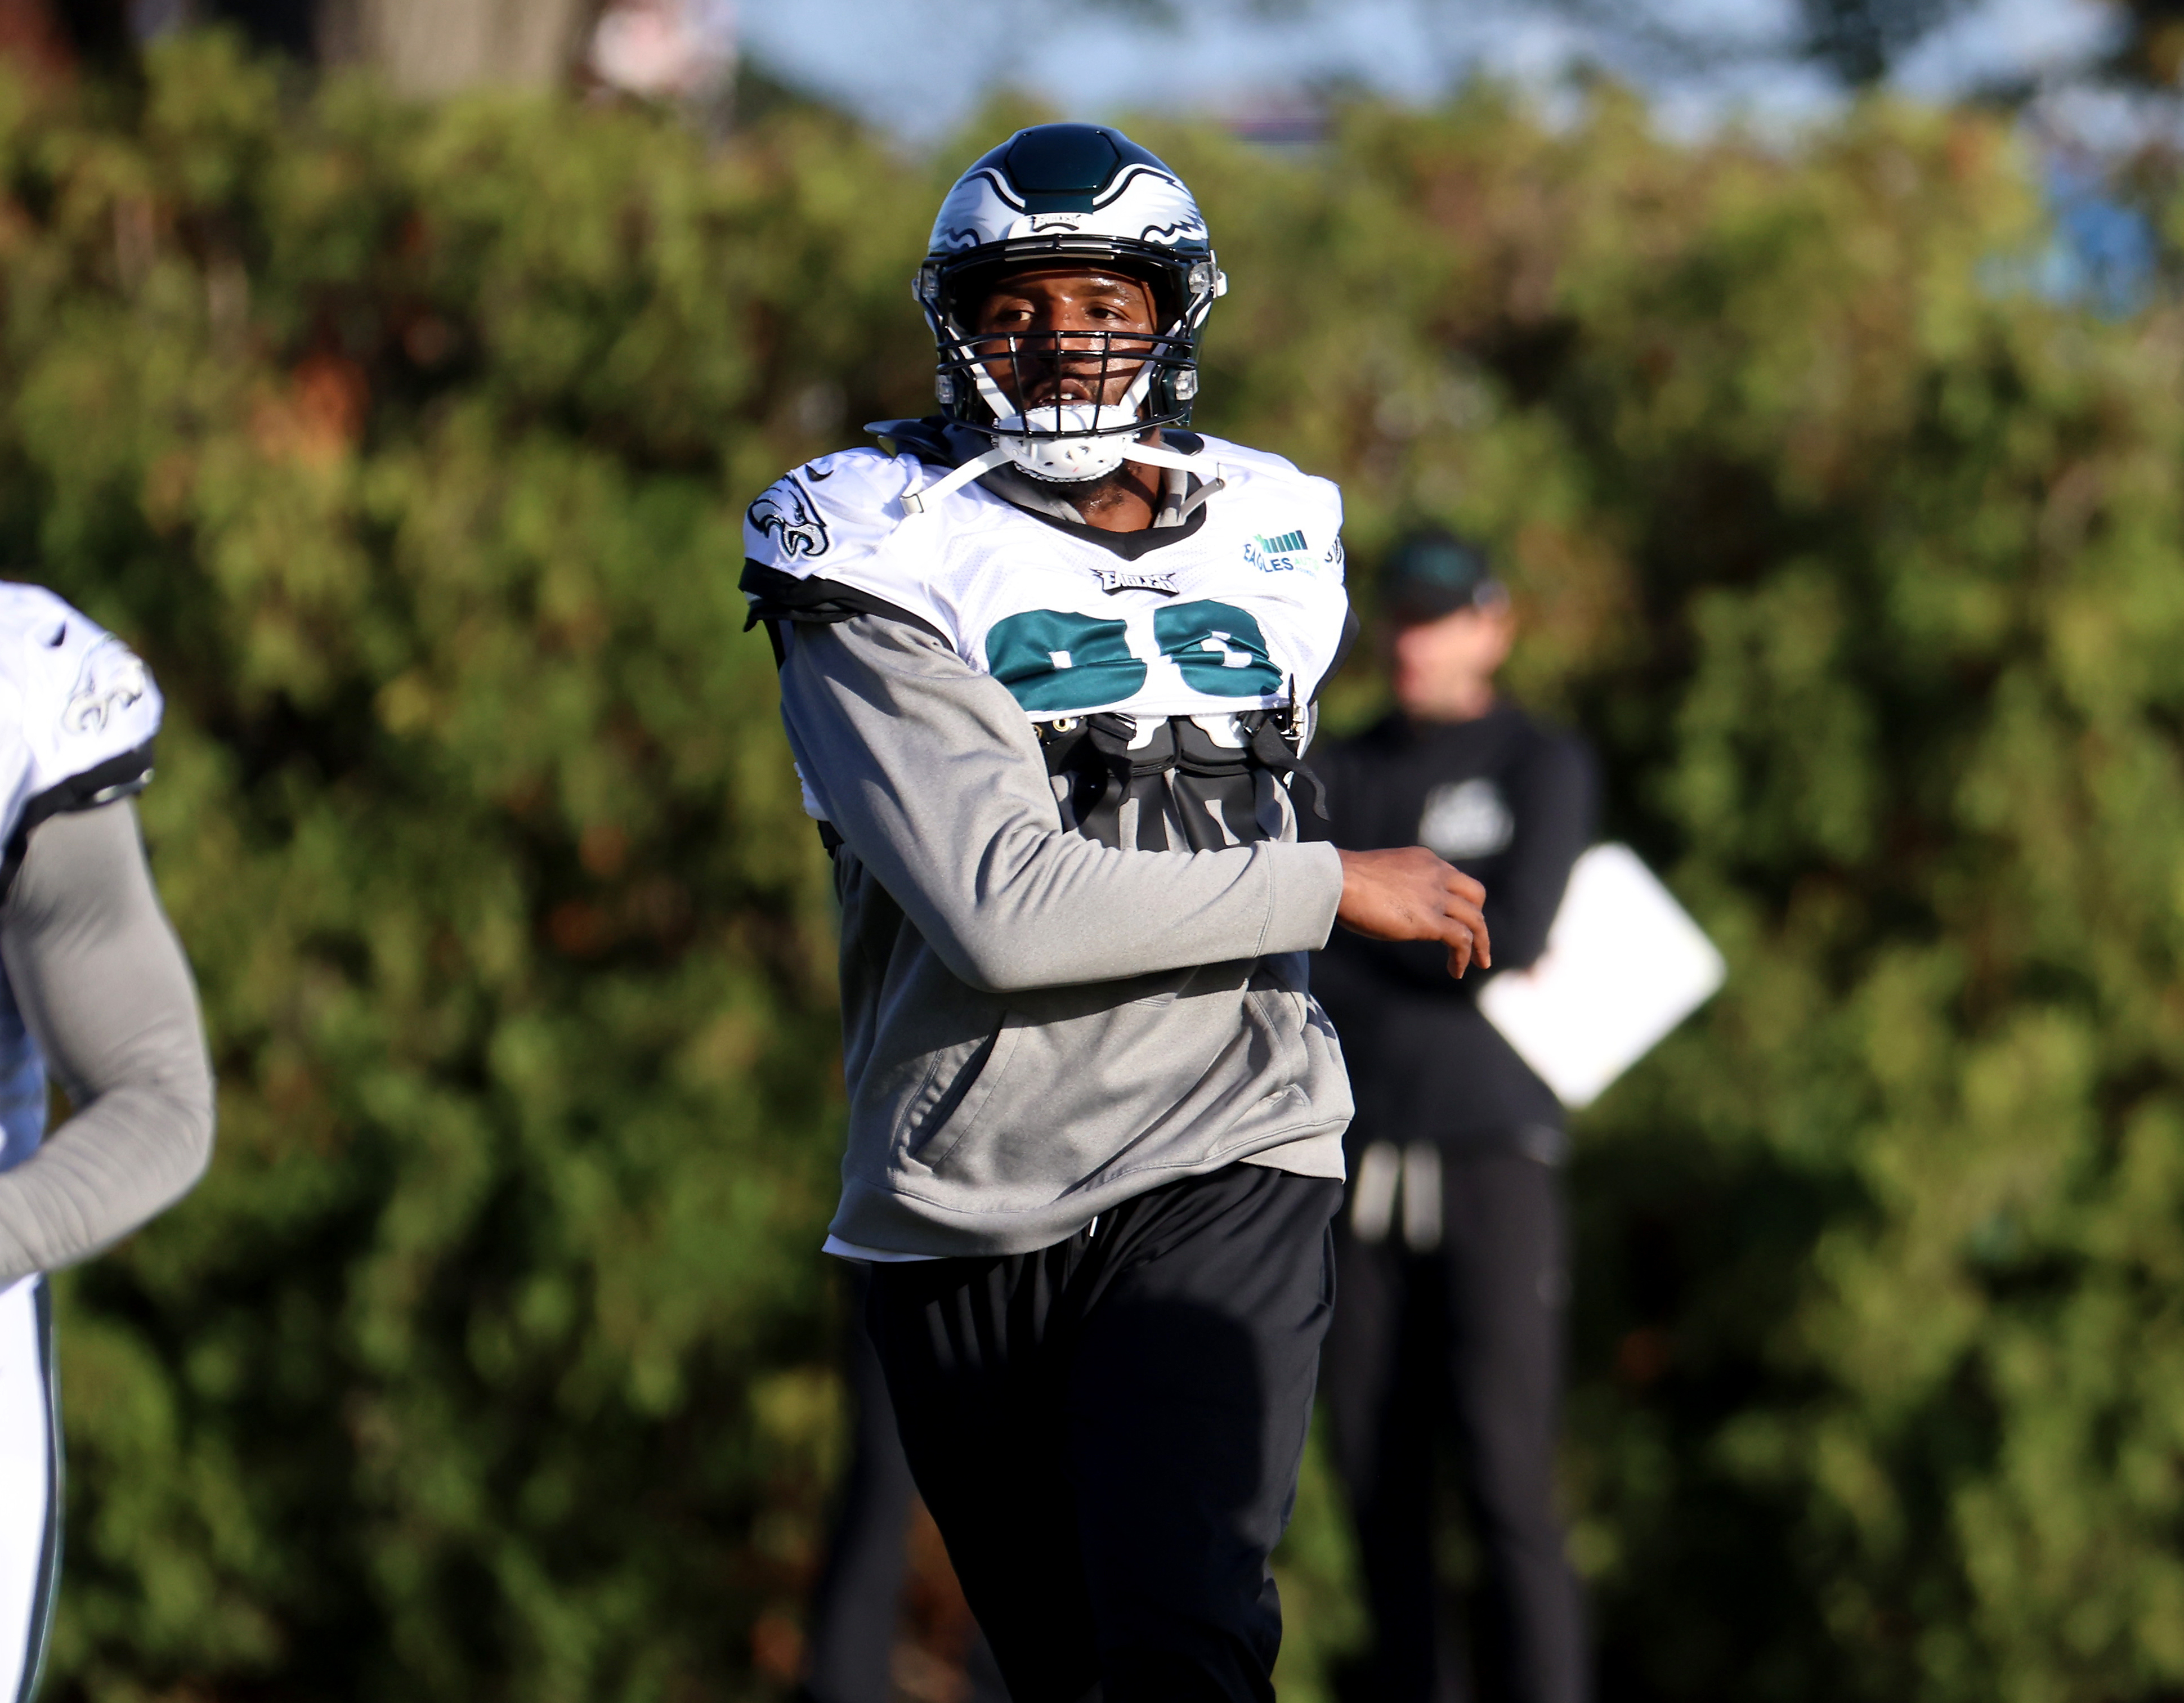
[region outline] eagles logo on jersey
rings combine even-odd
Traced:
[[[117,639],[109,637],[100,641],[86,658],[62,717],[65,730],[73,734],[87,735],[103,732],[111,717],[139,703],[152,688],[143,664]]]
[[[793,474],[777,482],[753,504],[747,516],[749,524],[775,539],[782,551],[790,556],[815,558],[826,553],[828,543],[826,526]]]

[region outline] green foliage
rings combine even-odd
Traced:
[[[195,43],[166,59],[132,128],[98,131],[10,100],[5,526],[11,554],[143,645],[175,705],[146,819],[165,895],[200,968],[223,1078],[220,1163],[186,1211],[70,1285],[65,1334],[76,1517],[58,1669],[101,1698],[261,1674],[296,1695],[596,1698],[671,1695],[746,1667],[749,1623],[769,1597],[794,1593],[810,1524],[817,1466],[769,1419],[829,1334],[813,1249],[829,1203],[836,1094],[827,892],[778,737],[766,646],[744,635],[737,487],[817,445],[794,420],[797,398],[835,372],[883,370],[852,338],[886,317],[832,257],[902,234],[861,216],[855,156],[836,137],[797,134],[729,163],[653,122],[479,104],[422,123],[354,87],[284,113],[268,75]]]
[[[1311,189],[1269,184],[1226,244],[1253,357],[1214,403],[1346,481],[1362,556],[1406,509],[1446,514],[1502,541],[1532,634],[1518,681],[1585,726],[1607,757],[1613,826],[1669,871],[1732,960],[1730,990],[1586,1121],[1572,1500],[1615,1676],[1640,1695],[2053,1700],[2172,1695],[2184,1678],[2177,1534],[2178,1042],[2181,576],[2176,320],[2102,325],[1994,286],[2040,232],[2022,172],[2001,134],[1980,119],[1871,109],[1789,160],[1736,145],[1672,149],[1613,101],[1559,136],[1478,99],[1427,120],[1362,113]]]
[[[14,560],[142,647],[174,706],[146,818],[164,890],[201,973],[223,1079],[220,1159],[187,1205],[61,1287],[74,1487],[57,1690],[78,1697],[699,1698],[777,1695],[838,1439],[823,1225],[839,1115],[825,882],[774,720],[770,662],[734,595],[739,505],[777,471],[926,393],[924,339],[903,287],[944,177],[811,114],[779,111],[719,152],[647,116],[480,99],[412,110],[351,83],[298,97],[215,39],[163,49],[133,105],[0,96],[0,536]],[[2042,232],[2007,133],[1981,118],[1869,107],[1795,153],[1666,143],[1615,96],[1559,131],[1483,93],[1431,115],[1361,109],[1319,154],[1283,161],[1196,130],[1144,131],[1200,188],[1234,286],[1211,332],[1206,422],[1344,481],[1357,563],[1427,513],[1496,541],[1527,622],[1518,690],[1585,726],[1608,759],[1612,826],[1665,871],[1730,956],[1729,989],[1585,1121],[1569,1499],[1615,1684],[1629,1697],[2102,1703],[2184,1689],[2184,529],[2178,319],[2101,322],[2007,288]],[[1295,1625],[1284,1689],[1301,1700],[1359,1630],[1337,1500],[1315,1455],[1283,1568]],[[1377,698],[1368,661],[1335,694],[1351,719]]]

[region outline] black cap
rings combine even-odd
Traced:
[[[1492,575],[1485,548],[1437,526],[1417,529],[1401,538],[1384,562],[1380,582],[1384,605],[1398,621],[1430,621],[1462,609],[1487,606],[1501,602],[1507,593]]]

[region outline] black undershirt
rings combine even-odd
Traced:
[[[1306,820],[1306,835],[1360,850],[1420,844],[1429,794],[1441,798],[1441,853],[1488,888],[1485,909],[1497,971],[1527,967],[1540,956],[1573,864],[1594,832],[1598,786],[1591,754],[1577,738],[1545,727],[1506,701],[1479,719],[1453,724],[1415,723],[1394,715],[1352,740],[1313,749],[1310,758],[1328,784],[1329,822]],[[1446,949],[1436,944],[1371,943],[1338,927],[1328,949],[1315,956],[1312,986],[1340,1032],[1357,1105],[1353,1141],[1431,1139],[1451,1148],[1537,1149],[1540,1129],[1559,1129],[1563,1114],[1554,1095],[1477,1010],[1476,993],[1487,976],[1475,968],[1460,982],[1447,975]]]

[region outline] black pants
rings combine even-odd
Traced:
[[[846,1368],[855,1419],[853,1450],[825,1564],[813,1602],[809,1672],[802,1695],[812,1703],[887,1703],[894,1695],[891,1669],[906,1561],[905,1539],[915,1489],[878,1361],[862,1320],[869,1285],[867,1267],[854,1266],[855,1294]],[[1011,1703],[988,1645],[979,1638],[966,1653],[967,1703]]]
[[[1436,1583],[1433,1546],[1434,1452],[1445,1419],[1453,1419],[1460,1481],[1484,1563],[1482,1631],[1513,1703],[1581,1703],[1591,1694],[1580,1600],[1552,1500],[1559,1416],[1566,1235],[1556,1171],[1517,1153],[1444,1155],[1440,1248],[1429,1255],[1410,1251],[1399,1230],[1375,1244],[1361,1243],[1346,1222],[1338,1238],[1343,1291],[1327,1349],[1324,1383],[1339,1468],[1351,1494],[1377,1637],[1364,1695],[1377,1703],[1454,1703],[1471,1694],[1453,1620]]]
[[[1240,1165],[1140,1195],[1067,1241],[1031,1255],[875,1266],[869,1318],[913,1472],[1017,1703],[1271,1703],[1281,1617],[1268,1560],[1289,1517],[1333,1295],[1331,1217],[1340,1202],[1339,1184]]]

